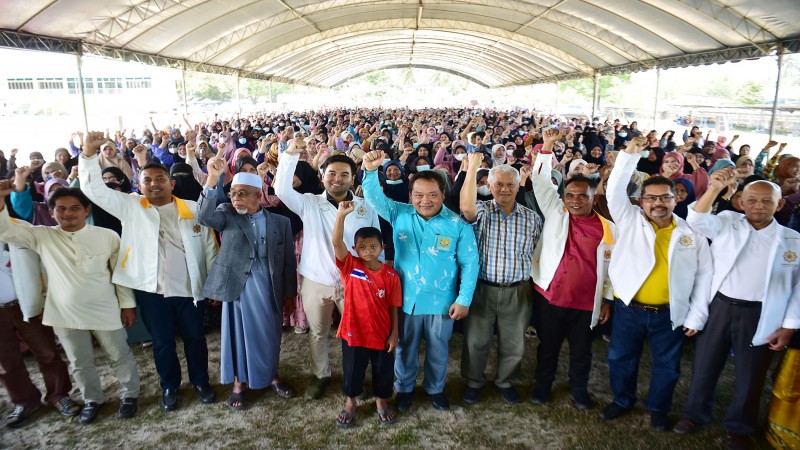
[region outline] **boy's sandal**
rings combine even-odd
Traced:
[[[348,412],[345,410],[341,410],[337,416],[336,423],[338,426],[347,428],[355,426],[356,416],[356,412]]]
[[[239,393],[233,393],[228,397],[227,404],[228,408],[232,411],[242,411],[246,409],[246,400],[244,391]]]
[[[379,420],[382,425],[387,425],[395,423],[397,419],[397,415],[394,409],[388,407],[384,409],[376,409],[377,415]]]

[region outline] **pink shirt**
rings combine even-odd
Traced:
[[[597,249],[603,237],[603,225],[595,213],[588,217],[577,217],[570,214],[569,231],[562,258],[547,291],[536,285],[536,290],[540,293],[554,306],[589,311],[594,309],[595,293],[597,278]]]

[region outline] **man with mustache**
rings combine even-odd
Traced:
[[[608,182],[607,196],[609,210],[619,230],[619,237],[609,265],[609,275],[615,290],[614,315],[608,360],[613,401],[598,414],[603,420],[613,420],[633,408],[636,401],[638,371],[644,340],[648,340],[653,360],[650,387],[645,405],[651,414],[651,425],[656,431],[663,432],[669,427],[667,413],[671,410],[673,393],[680,374],[680,359],[684,336],[683,324],[692,302],[707,301],[713,271],[707,238],[692,230],[685,221],[672,213],[676,205],[674,183],[666,177],[654,176],[642,183],[641,207],[630,204],[626,188],[647,143],[646,137],[639,136],[632,139],[618,156]],[[694,330],[685,330],[686,335],[694,335]]]

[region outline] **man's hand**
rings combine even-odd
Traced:
[[[79,173],[78,166],[76,165],[71,168],[71,169],[69,177],[70,179],[74,179],[78,178]]]
[[[627,145],[625,152],[629,154],[634,154],[639,153],[647,147],[648,141],[645,136],[639,136],[630,140]]]
[[[31,173],[31,170],[29,166],[22,166],[15,169],[15,177],[19,180],[27,180]]]
[[[533,170],[532,166],[526,166],[528,165],[521,167],[520,172],[520,181],[519,185],[521,188],[524,187],[528,179],[531,177]]]
[[[453,303],[449,309],[449,317],[454,320],[458,320],[467,317],[470,308],[456,303]]]
[[[262,180],[264,180],[269,172],[270,168],[268,162],[265,161],[263,162],[257,166],[257,172],[259,176]]]
[[[392,353],[390,352],[394,351],[398,344],[399,339],[398,338],[398,333],[394,332],[392,333],[391,333],[386,342],[386,344],[387,352]]]
[[[11,180],[0,180],[0,200],[5,199],[14,189],[14,185]],[[0,210],[4,206],[4,202],[0,201]]]
[[[196,153],[197,145],[193,142],[189,142],[186,144],[187,158],[196,158]]]
[[[599,317],[599,324],[601,325],[606,324],[610,320],[612,313],[613,309],[611,304],[606,304],[604,303],[601,307],[601,311]]]
[[[363,160],[363,164],[364,170],[369,171],[374,171],[378,169],[382,165],[383,161],[383,156],[381,151],[372,151],[364,155]]]
[[[483,152],[473,152],[468,154],[467,158],[468,162],[468,166],[467,170],[468,174],[473,174],[478,172],[483,161]]]
[[[217,156],[222,156],[226,150],[226,143],[218,142],[217,145]]]
[[[767,341],[771,350],[778,351],[786,349],[794,334],[798,330],[783,328],[779,328],[767,338]]]
[[[209,177],[214,177],[217,179],[219,179],[225,171],[225,161],[218,157],[213,157],[208,160],[207,165],[207,170]]]
[[[147,147],[144,145],[140,144],[136,146],[132,149],[133,156],[134,155],[137,159],[137,160],[141,158],[146,158],[147,154]]]
[[[137,320],[135,310],[134,308],[125,308],[121,310],[121,319],[122,323],[125,328],[131,328],[135,324]]]
[[[685,336],[690,337],[695,335],[700,331],[684,327],[683,328]]]
[[[85,139],[83,149],[83,154],[88,157],[91,157],[98,153],[99,149],[106,140],[104,134],[101,132],[96,132],[92,131],[94,132],[89,132]]]
[[[352,201],[344,201],[340,202],[338,207],[337,214],[339,216],[346,216],[351,213],[355,209],[354,202]]]
[[[730,168],[726,168],[721,170],[718,170],[711,174],[709,178],[709,189],[712,189],[717,192],[721,192],[723,189],[727,188],[730,183],[731,179],[735,176],[733,172]]]

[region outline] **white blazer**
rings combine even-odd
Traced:
[[[609,274],[616,294],[625,304],[629,304],[655,266],[655,255],[654,250],[656,235],[655,231],[640,207],[631,204],[626,191],[630,178],[636,168],[640,155],[632,155],[620,151],[608,181],[607,198],[609,210],[619,230],[619,236],[609,267]],[[682,219],[672,214],[676,225],[671,237],[668,252],[668,271],[670,315],[673,329],[682,326],[689,310],[690,302],[706,301],[709,296],[713,266],[707,239],[701,234],[696,232]]]
[[[769,336],[779,328],[800,329],[800,233],[778,224],[776,239],[770,249],[770,259],[773,264],[769,267],[752,267],[752,276],[764,280],[767,286],[766,295],[763,300],[758,326],[752,341],[753,346],[765,345]],[[687,219],[690,226],[713,240],[711,251],[715,269],[709,295],[693,304],[686,322],[688,328],[702,330],[707,322],[709,305],[733,267],[739,254],[748,242],[751,226],[744,215],[730,211],[724,211],[716,215],[694,212],[692,203],[689,207]]]
[[[102,180],[100,166],[96,155],[90,158],[81,155],[79,159],[79,175],[81,182],[81,189],[92,202],[120,220],[122,227],[122,232],[118,262],[113,273],[112,282],[130,288],[152,293],[157,292],[158,270],[165,270],[159,266],[158,249],[159,242],[160,214],[144,196],[126,194],[107,188]],[[178,224],[184,248],[192,295],[195,302],[204,300],[203,289],[208,270],[210,269],[217,252],[216,242],[210,229],[199,224],[195,215],[196,203],[172,197],[178,212]]]
[[[570,219],[562,200],[554,189],[551,180],[552,154],[539,153],[533,166],[532,177],[533,191],[539,206],[545,218],[541,236],[534,251],[534,263],[532,267],[531,276],[535,284],[547,290],[562,259],[569,232]],[[608,273],[608,267],[614,245],[618,235],[617,227],[598,214],[603,228],[603,238],[597,248],[596,257],[596,283],[593,313],[590,328],[597,326],[603,298],[613,299],[613,290]]]

